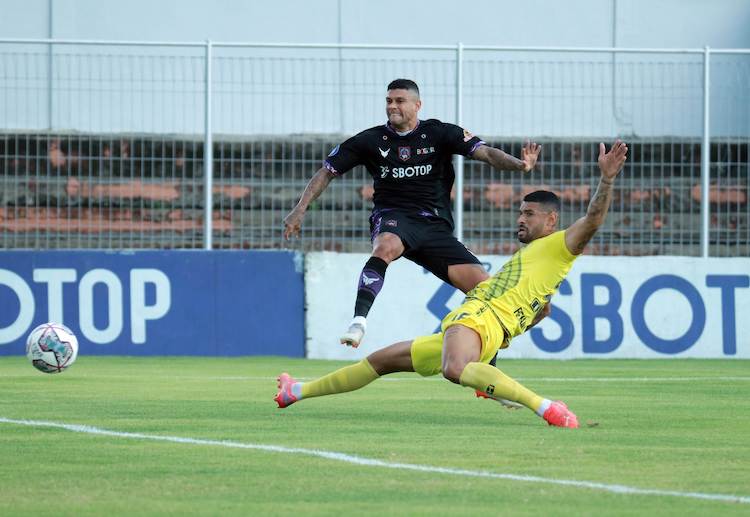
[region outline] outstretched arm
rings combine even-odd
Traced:
[[[497,170],[517,170],[525,172],[531,171],[535,166],[539,155],[541,151],[541,145],[531,142],[527,140],[523,147],[521,159],[516,158],[499,149],[485,145],[481,145],[476,149],[472,155],[473,158],[487,163]]]
[[[299,236],[302,222],[306,211],[311,202],[318,198],[327,187],[334,177],[332,173],[325,167],[321,167],[313,176],[304,190],[300,199],[295,207],[284,219],[284,236],[287,241],[294,236]]]
[[[584,248],[605,220],[611,201],[611,197],[615,178],[622,169],[627,158],[628,148],[624,142],[617,140],[608,153],[604,144],[600,142],[600,149],[598,163],[601,173],[599,184],[589,204],[586,215],[575,222],[565,230],[565,243],[570,252],[577,255],[583,252]]]
[[[551,313],[551,304],[549,302],[545,304],[540,312],[536,314],[530,325],[526,329],[527,331],[535,326],[545,318]]]

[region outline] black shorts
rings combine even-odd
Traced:
[[[407,213],[395,210],[379,210],[374,212],[370,218],[371,239],[374,240],[378,234],[386,232],[398,235],[405,248],[404,257],[423,267],[445,282],[451,284],[448,275],[448,266],[462,264],[481,264],[479,260],[453,235],[451,226],[446,220],[437,217]]]

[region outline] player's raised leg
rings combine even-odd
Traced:
[[[466,263],[464,264],[453,264],[448,267],[448,277],[452,285],[464,293],[466,293],[488,278],[490,277],[483,265],[474,263]]]
[[[279,391],[274,398],[280,408],[284,408],[302,399],[348,392],[362,388],[383,375],[404,371],[413,371],[410,349],[412,341],[406,341],[397,343],[377,351],[359,362],[339,369],[331,373],[310,382],[298,382],[287,373],[283,373],[277,378]]]
[[[552,426],[578,428],[577,418],[563,403],[543,398],[511,378],[495,367],[479,361],[482,353],[482,343],[479,334],[472,328],[458,323],[447,327],[444,335],[443,352],[443,373],[448,380],[483,392],[498,398],[520,403],[533,411]]]
[[[308,398],[348,392],[362,388],[379,377],[366,358],[357,363],[344,367],[315,380],[308,382],[299,382],[286,373],[282,373],[278,379],[278,392],[274,399],[278,404],[280,408],[284,408],[304,398]]]
[[[402,255],[404,251],[404,246],[399,236],[389,232],[384,232],[376,235],[373,241],[373,252],[360,273],[354,312],[354,316],[347,331],[340,338],[341,343],[355,348],[359,346],[366,331],[366,318],[385,281],[385,275],[388,264]],[[378,227],[374,227],[373,232],[379,231]]]

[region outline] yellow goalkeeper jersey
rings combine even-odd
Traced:
[[[503,347],[508,346],[508,340],[524,332],[532,322],[535,316],[549,300],[569,271],[576,257],[568,249],[565,243],[565,230],[535,240],[515,253],[496,274],[479,284],[467,294],[466,300],[480,300],[487,304],[503,326],[507,334]]]

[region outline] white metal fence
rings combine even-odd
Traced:
[[[423,93],[422,117],[456,122],[518,156],[522,140],[529,136],[545,144],[541,163],[533,176],[493,172],[480,163],[459,161],[456,229],[469,247],[480,253],[505,253],[513,249],[513,221],[517,202],[526,190],[544,185],[562,194],[566,222],[584,212],[595,179],[596,143],[620,136],[632,144],[629,166],[618,183],[612,213],[588,251],[600,254],[654,254],[744,256],[750,254],[750,225],[748,219],[750,120],[750,49],[588,49],[433,46],[308,45],[0,40],[0,244],[3,248],[282,247],[281,221],[331,147],[347,136],[384,121],[384,89],[391,79],[405,76],[417,81]],[[363,251],[369,249],[367,222],[371,196],[367,172],[358,169],[333,183],[308,214],[301,241],[292,245],[314,250]]]

